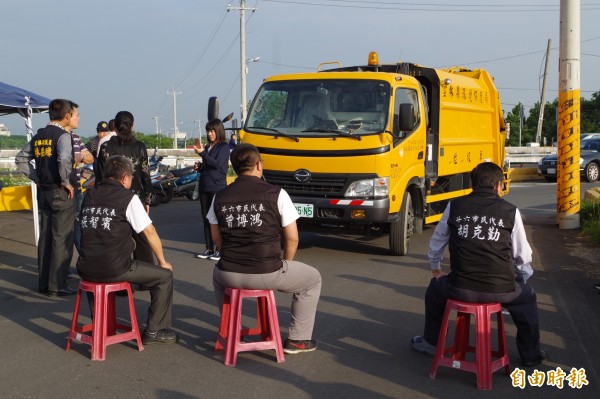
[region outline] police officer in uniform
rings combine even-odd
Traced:
[[[73,156],[71,138],[65,127],[69,126],[72,117],[78,117],[78,111],[71,101],[63,99],[53,99],[49,105],[49,113],[50,121],[46,127],[39,130],[29,143],[18,153],[15,159],[16,165],[37,185],[38,191],[37,199],[40,215],[40,234],[38,244],[38,252],[39,292],[54,296],[62,296],[77,293],[69,288],[66,280],[73,253],[75,208],[74,189],[69,180],[73,163]],[[35,159],[35,168],[30,162]]]

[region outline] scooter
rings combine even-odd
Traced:
[[[184,196],[193,201],[193,194],[200,175],[195,166],[191,166],[179,169],[171,170],[172,175],[176,178],[175,182],[174,195],[178,197]]]

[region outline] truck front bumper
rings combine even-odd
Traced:
[[[341,223],[345,224],[352,223],[386,223],[391,221],[389,211],[390,205],[389,198],[377,199],[342,199],[320,198],[312,198],[291,196],[293,202],[296,206],[309,205],[313,206],[311,217],[307,212],[300,216],[309,221],[320,223],[329,223],[334,224]]]

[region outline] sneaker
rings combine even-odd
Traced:
[[[142,341],[144,345],[157,344],[172,344],[177,342],[177,335],[173,332],[167,329],[162,329],[157,331],[151,332],[147,330],[143,333]]]
[[[433,358],[436,352],[436,347],[430,344],[421,336],[416,336],[411,339],[411,348],[415,351],[429,356]]]
[[[210,260],[217,261],[219,261],[221,257],[220,251],[217,250],[210,256]]]
[[[214,252],[211,250],[206,249],[203,253],[199,254],[196,255],[197,258],[206,259],[207,259],[214,255]]]
[[[283,347],[283,351],[288,354],[294,354],[307,352],[311,352],[316,350],[318,345],[317,341],[313,339],[311,340],[294,340],[286,339]]]

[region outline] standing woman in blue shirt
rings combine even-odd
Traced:
[[[207,146],[200,143],[198,147],[194,145],[194,150],[202,159],[202,163],[200,168],[199,191],[199,198],[203,220],[206,248],[204,252],[197,255],[198,258],[216,260],[220,260],[220,248],[215,248],[212,238],[210,224],[208,220],[207,215],[213,200],[215,193],[227,186],[226,177],[229,165],[229,157],[230,151],[223,123],[220,119],[215,119],[208,122],[205,127],[207,134]]]

